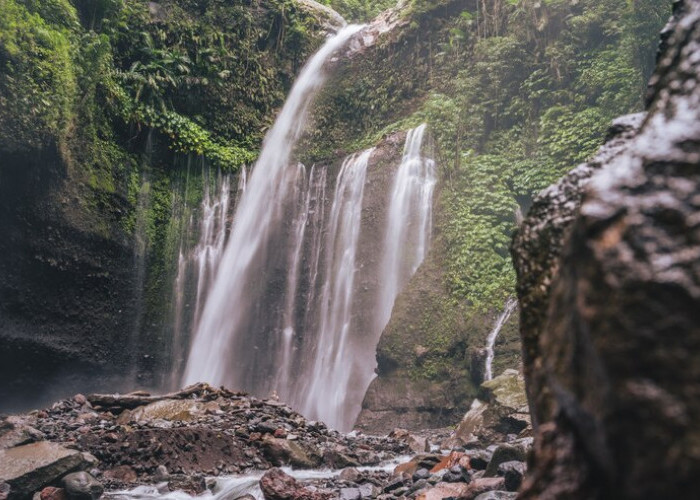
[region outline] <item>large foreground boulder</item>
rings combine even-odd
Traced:
[[[19,500],[29,497],[44,486],[56,481],[68,473],[89,466],[91,462],[86,455],[76,450],[68,449],[54,443],[43,441],[0,451],[0,482],[4,481],[10,485],[8,500]]]
[[[633,126],[619,127],[614,139],[591,165],[583,166],[541,195],[515,240],[514,256],[519,278],[525,370],[536,433],[534,456],[520,498],[614,499],[695,498],[697,478],[700,472],[700,357],[700,84],[700,0],[687,0],[675,8],[678,13],[652,84],[649,113],[636,135]]]

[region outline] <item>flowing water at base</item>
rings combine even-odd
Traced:
[[[255,471],[244,475],[213,478],[216,484],[213,488],[197,496],[193,496],[181,491],[169,492],[167,488],[167,483],[151,486],[141,486],[131,490],[106,493],[104,498],[116,500],[149,500],[154,499],[177,500],[199,499],[206,500],[231,500],[247,495],[251,495],[257,500],[265,500],[259,486],[259,482],[265,471]],[[281,468],[284,472],[300,481],[312,480],[329,479],[339,474],[340,470],[331,469],[293,470],[289,468]],[[374,467],[356,467],[361,472],[392,472],[398,464],[409,461],[411,457],[403,456],[383,463]]]

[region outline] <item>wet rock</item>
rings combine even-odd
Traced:
[[[520,434],[531,425],[529,414],[528,404],[523,376],[517,370],[508,370],[491,380],[483,383],[479,391],[479,399],[475,399],[452,436],[443,444],[451,447],[459,445],[470,446],[478,445],[482,446],[506,440],[507,436],[511,434]]]
[[[68,494],[65,489],[61,488],[53,487],[46,487],[40,492],[39,496],[40,500],[69,500]]]
[[[55,443],[43,441],[0,451],[0,477],[11,486],[11,493],[7,495],[9,499],[22,498],[29,496],[43,487],[59,479],[65,474],[89,465],[82,454],[78,451],[65,448]]]
[[[170,491],[183,491],[194,496],[198,495],[206,491],[207,487],[205,478],[200,475],[171,475],[171,476],[168,482],[168,487]]]
[[[11,486],[7,483],[3,481],[0,481],[0,500],[6,500],[10,497],[9,496],[11,490]]]
[[[260,481],[260,486],[266,500],[329,500],[332,495],[328,493],[315,490],[305,487],[293,478],[285,473],[280,469],[274,468],[264,474]]]
[[[498,467],[498,475],[504,477],[505,485],[506,490],[513,492],[518,490],[522,482],[526,469],[525,463],[517,461],[502,462]]]
[[[486,469],[485,474],[486,477],[495,477],[498,473],[498,467],[505,462],[517,461],[521,462],[525,461],[526,457],[525,453],[522,447],[505,444],[497,447]]]
[[[262,451],[266,458],[275,466],[290,465],[294,467],[310,469],[319,466],[322,460],[317,451],[305,447],[298,442],[281,439],[267,435],[263,438],[262,445]]]
[[[691,498],[697,496],[697,478],[700,473],[700,456],[694,443],[700,443],[698,383],[700,379],[700,196],[700,75],[700,0],[686,0],[655,73],[649,113],[636,136],[630,137],[619,154],[607,160],[589,182],[581,202],[571,199],[566,223],[559,223],[562,204],[554,195],[564,183],[573,183],[570,176],[539,199],[515,242],[514,253],[524,314],[521,325],[526,354],[524,362],[536,430],[533,460],[520,496],[524,500],[557,496],[574,500],[594,498]]]
[[[62,480],[62,483],[68,496],[72,500],[95,500],[101,497],[104,491],[103,485],[87,472],[77,472],[66,475]]]
[[[324,451],[323,458],[323,463],[327,466],[338,469],[342,468],[353,467],[357,467],[361,465],[359,461],[335,449]]]

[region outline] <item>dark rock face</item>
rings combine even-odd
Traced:
[[[520,498],[619,499],[693,497],[700,465],[698,420],[700,413],[700,168],[700,1],[688,0],[675,9],[679,14],[653,80],[650,110],[636,137],[631,126],[618,133],[591,164],[580,167],[539,197],[514,243],[514,257],[519,278],[526,377],[536,431],[534,455]]]
[[[5,154],[0,185],[0,330],[0,380],[0,408],[10,410],[50,401],[60,385],[62,391],[94,389],[101,385],[119,387],[134,357],[134,350],[129,351],[128,337],[135,328],[136,309],[134,261],[129,241],[124,234],[100,234],[90,229],[89,211],[81,208],[78,193],[74,188],[57,151],[47,150],[30,159]],[[113,208],[126,210],[126,200],[113,199]]]

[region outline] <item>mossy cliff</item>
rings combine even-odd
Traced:
[[[0,267],[0,370],[2,407],[8,409],[47,400],[74,387],[119,390],[135,383],[153,384],[169,339],[168,320],[178,245],[192,207],[199,206],[205,172],[232,171],[255,158],[265,129],[270,125],[301,65],[320,43],[332,19],[318,10],[289,0],[263,2],[165,0],[158,2],[107,0],[0,0]]]
[[[483,346],[508,297],[513,297],[515,278],[508,251],[510,237],[520,214],[529,208],[533,194],[564,174],[571,164],[585,160],[602,143],[608,123],[617,115],[641,109],[656,50],[658,32],[670,12],[670,2],[587,0],[575,3],[565,2],[440,0],[432,2],[401,2],[393,12],[384,14],[370,26],[370,36],[349,51],[350,62],[339,67],[320,100],[314,116],[316,126],[301,149],[310,161],[344,154],[372,144],[387,134],[428,121],[432,132],[442,180],[436,198],[435,237],[431,254],[396,304],[394,314],[378,345],[378,377],[370,387],[359,425],[370,430],[386,430],[398,423],[410,427],[448,423],[467,408],[483,373]],[[496,345],[495,373],[521,365],[516,313],[504,327]]]

